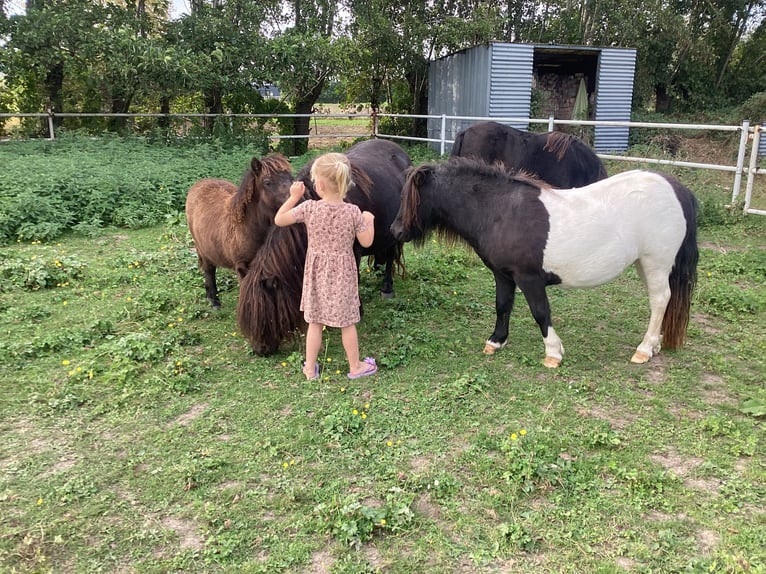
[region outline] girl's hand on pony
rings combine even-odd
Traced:
[[[304,196],[305,190],[305,184],[301,181],[296,181],[291,184],[290,190],[290,194],[291,198],[295,199],[299,199]]]

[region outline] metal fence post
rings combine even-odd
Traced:
[[[739,147],[734,181],[733,185],[731,202],[733,203],[739,194],[741,186],[742,174],[746,152],[747,142],[749,133],[749,120],[743,120],[741,128],[742,131],[740,141]]]
[[[550,115],[548,121],[548,131],[550,132],[554,131],[555,124],[555,120],[553,115]]]

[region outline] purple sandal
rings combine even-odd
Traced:
[[[348,373],[347,376],[350,379],[355,379],[366,376],[372,375],[376,373],[378,369],[374,358],[370,357],[363,358],[363,363],[367,364],[369,368],[357,374]]]
[[[306,380],[315,380],[319,379],[320,373],[320,371],[318,362],[316,363],[315,364],[315,371],[314,376]],[[305,368],[306,364],[304,361],[303,365],[303,369],[305,369]],[[305,375],[305,370],[303,371],[304,377]]]

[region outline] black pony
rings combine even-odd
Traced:
[[[258,355],[270,355],[277,351],[281,342],[306,328],[300,306],[307,239],[304,225],[293,225],[282,228],[273,225],[240,284],[240,294],[237,311],[237,320],[240,331]],[[363,256],[372,256],[375,267],[384,266],[384,276],[380,294],[385,298],[394,297],[393,276],[395,268],[403,270],[403,244],[392,236],[390,228],[398,209],[406,170],[412,165],[408,155],[400,146],[387,140],[375,139],[357,143],[344,152],[350,162],[353,185],[349,190],[345,200],[358,206],[363,211],[370,211],[375,217],[375,234],[373,243],[368,249],[355,242],[354,251],[358,267]],[[296,179],[305,183],[307,199],[319,199],[310,177],[312,161],[301,169]]]
[[[458,133],[451,151],[451,157],[472,157],[491,163],[502,162],[509,171],[516,172],[521,171],[536,176],[553,187],[562,188],[580,187],[607,177],[606,168],[592,149],[577,137],[558,131],[543,133],[536,133],[519,130],[500,123],[488,121],[475,124]]]
[[[673,177],[649,171],[634,170],[579,188],[558,190],[530,177],[513,176],[500,166],[463,158],[454,158],[442,164],[426,164],[410,171],[402,194],[401,208],[391,228],[394,236],[403,241],[422,242],[431,230],[468,243],[494,275],[496,284],[496,324],[483,350],[490,355],[506,344],[510,317],[517,285],[523,293],[543,336],[546,352],[544,364],[548,367],[558,367],[563,357],[563,345],[551,325],[551,312],[546,292],[547,285],[577,288],[593,287],[615,279],[629,266],[634,264],[648,292],[651,315],[646,333],[631,360],[636,363],[645,363],[660,350],[660,343],[671,349],[681,346],[685,338],[698,259],[696,236],[697,203],[691,192]]]

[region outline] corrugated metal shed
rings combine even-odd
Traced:
[[[590,78],[589,85],[595,91],[594,120],[629,121],[631,105],[636,54],[636,49],[499,43],[490,43],[452,54],[431,62],[429,70],[429,115],[481,117],[530,118],[533,81],[537,65],[549,70],[558,65],[574,67],[580,66],[587,70],[594,69],[596,78]],[[629,128],[606,126],[595,129],[594,147],[598,151],[621,151],[627,148]],[[447,121],[445,138],[453,141],[457,133],[474,122],[469,120]],[[441,134],[441,121],[434,119],[428,119],[428,138],[439,138]],[[510,122],[515,128],[528,129],[528,122]]]
[[[491,45],[489,112],[489,117],[528,118],[530,113],[532,86],[534,47],[529,45],[500,44],[496,43]],[[519,129],[526,129],[529,125],[525,122],[518,124],[514,123],[510,125]]]
[[[635,68],[636,50],[604,48],[600,52],[597,80],[597,90],[595,119],[603,121],[629,121],[631,108],[633,87],[633,73]],[[595,130],[594,147],[597,152],[620,151],[627,149],[629,128],[616,126],[596,126]]]

